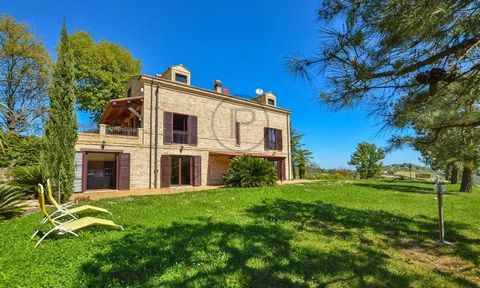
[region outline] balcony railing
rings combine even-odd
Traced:
[[[188,143],[188,133],[187,131],[177,130],[173,130],[173,143],[179,143],[184,144]]]
[[[115,126],[106,126],[106,134],[109,135],[113,135],[128,136],[137,137],[138,135],[138,128],[127,127]]]
[[[78,126],[78,132],[81,133],[88,133],[97,134],[100,132],[99,127],[97,124],[87,123],[79,123]]]

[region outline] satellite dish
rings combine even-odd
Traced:
[[[263,94],[263,90],[261,88],[257,88],[255,91],[257,95],[259,95]]]

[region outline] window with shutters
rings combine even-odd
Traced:
[[[173,112],[164,111],[163,136],[163,144],[182,144],[197,145],[198,139],[198,126],[197,128],[198,117],[193,115],[188,115],[172,113]]]
[[[188,115],[174,114],[173,115],[173,143],[186,144],[188,144]]]
[[[282,130],[278,129],[270,128],[265,128],[265,149],[268,150],[279,150],[279,151],[283,150],[282,145]]]

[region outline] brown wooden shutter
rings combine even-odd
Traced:
[[[267,150],[268,150],[269,135],[268,130],[269,132],[269,128],[265,127],[264,130],[264,149]]]
[[[280,163],[279,167],[280,171],[280,175],[279,180],[283,180],[282,181],[286,179],[285,176],[285,159],[283,159],[279,161]]]
[[[120,153],[118,156],[118,190],[126,190],[130,189],[130,154],[128,153]]]
[[[164,111],[163,128],[163,144],[172,144],[173,142],[173,113]]]
[[[83,152],[83,163],[82,180],[82,192],[84,192],[87,190],[87,186],[88,164],[87,152]]]
[[[74,183],[73,192],[83,192],[86,190],[87,174],[87,161],[86,152],[81,151],[77,151],[76,153],[75,151],[75,159],[74,163],[75,167],[75,178]]]
[[[160,187],[164,188],[165,187],[169,187],[170,185],[170,156],[168,155],[162,155],[161,158],[161,180]]]
[[[201,156],[194,156],[193,159],[193,174],[194,178],[193,185],[196,186],[201,186]]]
[[[197,116],[190,115],[187,120],[188,122],[188,144],[193,145],[197,145],[198,143],[198,120]]]
[[[276,150],[278,150],[282,151],[283,149],[282,132],[282,130],[278,129],[276,129],[276,134],[275,132],[276,140]]]

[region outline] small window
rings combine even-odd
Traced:
[[[240,144],[240,122],[236,122],[235,125],[235,137],[236,145],[239,146]]]
[[[268,99],[267,101],[268,105],[276,106],[275,105],[275,100],[273,99]]]
[[[176,82],[180,82],[186,84],[187,84],[187,76],[182,74],[175,73],[175,80]]]
[[[173,117],[173,143],[187,144],[188,142],[188,115],[174,114]]]

